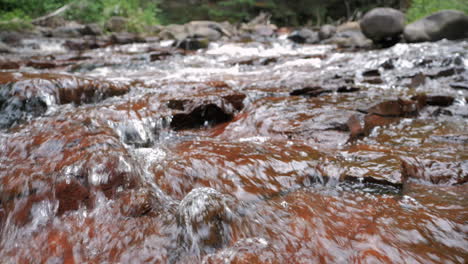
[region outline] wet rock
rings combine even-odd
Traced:
[[[323,89],[320,87],[306,87],[304,88],[292,91],[290,94],[290,95],[295,96],[299,95],[311,97],[315,97],[320,95],[324,93],[328,93],[332,92],[331,90],[327,90]]]
[[[180,203],[177,212],[177,222],[179,227],[178,244],[189,253],[198,255],[206,253],[210,253],[222,247],[226,246],[230,239],[230,229],[229,224],[235,219],[235,202],[234,198],[222,194],[211,188],[199,188],[191,190]]]
[[[352,115],[347,122],[347,125],[349,129],[350,133],[350,137],[348,141],[351,142],[363,137],[364,135],[364,129],[362,125],[361,126],[361,122],[359,119],[356,115]]]
[[[96,102],[111,96],[121,95],[129,91],[129,87],[108,82],[76,77],[68,75],[56,74],[40,74],[18,73],[10,73],[4,72],[0,74],[0,87],[2,88],[0,94],[0,128],[7,128],[21,121],[42,115],[51,104],[62,104],[73,103],[78,104]]]
[[[156,61],[163,60],[167,58],[176,54],[180,54],[181,53],[173,49],[162,49],[154,51],[153,51],[149,54],[150,56],[150,61]]]
[[[411,77],[411,81],[408,86],[410,88],[416,88],[420,86],[425,84],[426,82],[426,75],[422,73],[419,73]]]
[[[15,46],[21,44],[21,42],[24,38],[28,36],[29,35],[21,32],[9,31],[3,31],[1,32],[0,33],[0,43],[4,43],[11,46]]]
[[[405,39],[409,42],[415,42],[436,41],[444,38],[454,40],[468,37],[468,16],[461,11],[451,10],[442,10],[410,24],[405,27],[404,32]]]
[[[183,40],[183,39],[188,37],[189,35],[186,31],[186,29],[184,25],[170,24],[172,25],[167,25],[158,35],[161,39],[166,40],[174,40],[178,41]]]
[[[81,36],[82,36],[82,32],[85,28],[85,26],[78,24],[73,23],[75,24],[71,24],[59,27],[52,30],[51,35],[52,37],[59,38],[77,38]]]
[[[209,41],[216,41],[220,39],[224,36],[228,36],[229,38],[233,34],[229,28],[229,25],[224,24],[212,21],[192,21],[188,23],[183,25],[169,25],[163,28],[159,34],[159,37],[163,39],[171,39],[180,42],[186,39],[205,39]]]
[[[384,117],[413,117],[417,115],[422,108],[426,105],[427,101],[427,96],[421,96],[413,97],[414,100],[406,100],[400,99],[392,101],[388,101],[380,103],[364,111],[363,112]]]
[[[318,33],[306,28],[302,28],[302,29],[292,32],[288,37],[291,41],[302,44],[306,43],[308,44],[312,44],[317,43],[320,41],[319,34],[320,33]]]
[[[415,96],[410,100],[405,100],[401,99],[390,101],[386,101],[373,106],[366,110],[357,110],[365,114],[364,119],[364,127],[361,126],[361,122],[357,116],[351,116],[347,123],[351,133],[348,142],[354,142],[355,140],[369,135],[375,127],[385,126],[397,122],[402,118],[416,117],[419,113],[427,104],[428,96],[423,94],[421,95]]]
[[[356,144],[358,145],[352,145],[343,155],[346,159],[340,161],[340,165],[343,169],[342,176],[342,180],[349,182],[353,182],[375,184],[392,186],[401,189],[406,180],[405,174],[401,173],[400,170],[401,163],[398,156],[388,153],[388,151],[384,149],[374,149],[370,146]]]
[[[445,161],[425,159],[409,157],[402,158],[402,172],[406,177],[426,181],[435,184],[454,185],[468,183],[468,162],[464,161]]]
[[[395,64],[394,66],[395,60],[393,59],[389,59],[385,60],[380,66],[384,69],[387,70],[391,70],[395,68]]]
[[[32,118],[37,117],[45,113],[47,109],[47,103],[45,98],[41,98],[37,96],[29,96],[28,98],[18,97],[13,96],[8,93],[12,90],[3,89],[0,93],[0,129],[10,128],[9,127],[22,121]]]
[[[88,24],[84,26],[84,27],[81,31],[82,34],[85,35],[95,36],[99,36],[103,34],[103,31],[100,25],[95,23],[91,23],[93,24]]]
[[[119,196],[119,200],[121,204],[120,209],[122,214],[129,217],[140,217],[149,214],[153,208],[153,201],[154,199],[151,194],[149,190],[143,189],[133,189],[127,191],[123,194]]]
[[[200,38],[186,38],[182,40],[176,43],[175,42],[175,47],[186,50],[192,51],[200,49],[204,49],[208,48],[209,42],[209,40],[208,39]]]
[[[80,206],[91,206],[90,197],[90,192],[88,188],[87,183],[83,184],[75,180],[70,181],[63,181],[56,184],[55,189],[55,197],[59,202],[57,214],[60,215],[64,214],[65,212],[78,210]]]
[[[112,44],[110,38],[103,37],[99,38],[93,37],[86,37],[86,36],[79,39],[69,39],[65,41],[64,46],[68,48],[70,50],[75,50],[79,51],[91,49],[95,49],[105,47]]]
[[[350,93],[359,91],[360,89],[356,87],[350,86],[342,86],[326,85],[326,87],[314,86],[293,90],[290,94],[292,96],[316,97],[324,94],[335,93],[333,92],[342,93]]]
[[[378,78],[367,78],[363,80],[364,83],[375,84],[373,85],[383,84],[384,82],[381,78],[377,77]]]
[[[112,32],[122,32],[126,30],[127,30],[128,20],[128,19],[123,17],[117,16],[113,16],[106,22],[105,27],[106,30]]]
[[[450,68],[439,70],[434,72],[434,71],[427,73],[426,76],[427,76],[434,79],[439,78],[448,77],[462,73],[466,71],[464,68],[458,67],[450,67]]]
[[[175,114],[173,117],[170,125],[172,129],[176,130],[191,129],[198,128],[202,127],[206,125],[216,125],[222,123],[231,121],[233,119],[233,115],[225,112],[223,109],[214,104],[208,104],[206,105],[202,105],[193,109],[190,113],[186,114]]]
[[[362,73],[363,76],[366,77],[379,77],[380,75],[380,74],[379,70],[375,69],[369,69],[371,70],[367,70]]]
[[[8,70],[19,69],[21,67],[20,63],[16,62],[17,61],[0,60],[0,70]]]
[[[468,82],[456,82],[454,83],[450,83],[450,87],[454,89],[463,90],[468,90]]]
[[[271,24],[268,24],[264,25],[255,25],[252,32],[254,35],[262,37],[271,37],[275,36],[277,28],[276,25]]]
[[[240,111],[243,107],[243,100],[245,99],[245,95],[241,94],[230,94],[219,97],[205,98],[201,100],[190,100],[184,99],[170,100],[167,105],[172,109],[180,110],[185,113],[175,113],[170,124],[170,127],[175,130],[192,129],[200,128],[207,125],[211,126],[230,121],[232,120],[236,111]]]
[[[112,130],[104,127],[97,127],[88,121],[80,122],[75,118],[73,121],[50,118],[45,118],[17,130],[14,137],[2,137],[2,150],[0,154],[0,166],[5,169],[0,172],[1,190],[1,203],[6,203],[23,201],[32,205],[21,211],[28,219],[34,204],[47,200],[58,202],[58,215],[84,207],[92,208],[99,193],[110,199],[118,199],[120,191],[132,189],[140,185],[139,171],[136,163],[115,135]],[[27,152],[23,159],[18,153],[19,148]],[[9,207],[7,212],[15,214],[20,212],[14,211],[14,207]]]
[[[336,91],[339,93],[351,93],[360,91],[361,89],[357,87],[349,86],[340,86]]]
[[[468,144],[468,135],[466,134],[450,134],[448,135],[441,135],[443,136],[435,135],[430,137],[432,141],[433,140],[439,142],[445,142],[455,144],[464,144],[464,145]]]
[[[426,96],[426,99],[427,105],[434,106],[447,107],[453,104],[455,100],[455,98],[451,96]]]
[[[142,43],[146,42],[146,40],[137,34],[126,32],[123,32],[119,33],[113,33],[110,38],[111,43],[115,45],[122,45],[134,43]]]
[[[203,38],[207,39],[211,41],[215,41],[219,40],[223,36],[231,36],[232,34],[225,26],[220,23],[212,21],[193,21],[185,24],[185,30],[189,37],[199,38]]]
[[[403,32],[405,23],[405,15],[401,11],[391,8],[375,8],[368,12],[363,17],[360,22],[360,26],[362,31],[367,38],[372,39],[374,43],[379,44],[391,45],[395,44],[399,41],[401,33]]]
[[[150,135],[152,134],[147,127],[143,126],[142,122],[118,122],[115,128],[121,138],[125,144],[131,145],[137,148],[150,147],[154,143],[153,137]]]
[[[72,62],[61,61],[43,60],[31,60],[26,63],[26,66],[31,67],[38,69],[49,69],[58,67],[62,67],[67,66],[73,64]]]
[[[11,53],[12,51],[10,47],[4,43],[0,41],[0,53]]]
[[[325,44],[334,44],[340,46],[338,47],[347,48],[367,48],[371,46],[372,42],[371,40],[364,36],[364,34],[359,30],[349,30],[347,31],[339,31],[331,38],[324,41],[322,42]]]
[[[283,263],[288,262],[279,255],[274,249],[273,247],[266,239],[257,237],[248,238],[237,241],[234,245],[215,253],[207,255],[203,260],[203,263],[209,264],[222,263]]]
[[[319,31],[319,36],[320,40],[323,40],[331,38],[335,33],[336,33],[337,29],[335,26],[326,24],[322,26]]]

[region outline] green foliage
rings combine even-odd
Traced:
[[[56,9],[62,6],[70,0],[0,0],[0,15],[3,21],[3,17],[7,16],[11,16],[11,14],[18,15],[17,18],[29,17],[32,18],[37,17],[43,15],[49,11]]]
[[[467,0],[413,0],[410,7],[407,11],[407,18],[408,22],[412,22],[422,18],[440,10],[449,9],[459,10],[468,13],[468,5]]]
[[[4,21],[0,21],[0,31],[26,31],[32,29],[33,27],[29,20],[15,18],[13,19],[12,19]]]
[[[88,23],[95,22],[103,24],[112,16],[123,16],[129,19],[128,28],[129,31],[143,31],[146,26],[157,24],[158,22],[157,16],[159,12],[158,5],[159,0],[0,0],[0,21],[9,21],[13,19],[20,19],[27,23],[31,19],[45,15],[67,4],[72,4],[72,7],[66,12],[65,17],[71,20],[76,20],[83,23]]]
[[[75,4],[76,8],[67,13],[67,18],[79,21],[84,23],[97,22],[102,24],[113,16],[121,16],[129,19],[128,26],[128,30],[136,32],[143,31],[146,26],[151,25],[158,24],[157,15],[160,11],[157,7],[157,2],[153,1],[137,0],[103,0],[99,1],[87,0],[80,0]]]
[[[409,1],[407,0],[293,0],[191,0],[161,0],[162,17],[163,23],[184,23],[193,20],[212,20],[221,21],[225,20],[233,22],[244,22],[250,20],[263,11],[272,14],[272,22],[279,25],[295,26],[306,24],[321,24],[352,16],[354,12],[359,11],[363,13],[374,7],[380,6],[399,7],[401,1]]]

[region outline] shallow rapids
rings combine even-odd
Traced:
[[[74,53],[64,47],[65,40],[28,39],[16,51],[21,53],[2,57],[0,67],[0,262],[5,263],[466,263],[468,254],[468,41],[442,41],[434,43],[400,44],[381,50],[342,49],[329,45],[298,45],[281,38],[267,43],[212,43],[208,49],[191,52],[173,49],[163,42],[111,46]]]

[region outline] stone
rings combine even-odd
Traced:
[[[0,60],[0,70],[7,70],[14,69],[18,69],[22,66],[18,63],[20,62],[12,61],[6,61]]]
[[[96,23],[91,23],[93,24],[88,24],[83,28],[81,32],[83,35],[98,36],[102,35],[103,33],[103,31],[100,25]]]
[[[96,102],[108,97],[125,94],[129,90],[128,86],[110,82],[77,77],[63,74],[43,74],[21,73],[0,72],[0,129],[7,128],[22,121],[43,115],[51,104],[62,104],[73,103],[78,104]]]
[[[326,24],[328,25],[324,25],[320,28],[319,35],[320,40],[323,40],[331,38],[335,33],[336,33],[337,29],[335,26]]]
[[[360,25],[360,23],[355,21],[350,21],[352,22],[347,22],[338,26],[336,29],[336,32],[340,32],[353,31],[359,31],[361,30]]]
[[[184,25],[185,29],[189,36],[194,37],[206,38],[210,40],[210,41],[214,41],[218,40],[223,36],[231,36],[232,34],[228,28],[224,25],[220,23],[212,21],[192,21]]]
[[[195,38],[189,37],[175,43],[175,46],[178,48],[186,50],[194,51],[200,49],[204,49],[208,48],[209,42],[209,40],[205,38]]]
[[[110,40],[111,44],[116,45],[122,45],[134,43],[144,43],[146,40],[138,35],[138,34],[127,32],[120,32],[118,33],[113,33],[110,38]]]
[[[331,38],[323,41],[324,44],[334,44],[342,48],[367,48],[371,46],[372,42],[371,40],[364,36],[364,34],[359,30],[351,30],[347,31],[340,31]]]
[[[402,163],[401,172],[406,177],[421,180],[435,184],[450,185],[459,185],[468,182],[468,161],[449,161],[428,159],[413,157],[405,157],[401,159]]]
[[[305,44],[303,43],[311,44],[318,43],[320,39],[319,37],[319,33],[313,31],[309,29],[303,28],[304,29],[297,30],[291,33],[288,37],[288,39],[296,43]]]
[[[4,43],[0,41],[0,53],[11,53],[12,51],[10,47]]]
[[[460,11],[452,10],[442,10],[412,23],[406,26],[404,30],[404,36],[407,42],[416,42],[437,41],[445,38],[451,40],[460,39],[468,37],[468,15]]]
[[[161,39],[166,40],[181,40],[185,39],[189,35],[186,31],[186,29],[184,25],[170,24],[172,25],[168,25],[163,29],[162,29],[158,35]]]
[[[53,29],[51,33],[52,37],[61,38],[77,38],[83,35],[81,32],[85,29],[85,26],[79,24],[73,23]]]
[[[379,44],[394,44],[398,42],[400,38],[400,36],[404,29],[405,21],[405,15],[401,11],[391,8],[375,8],[368,12],[364,16],[360,22],[360,26],[363,33],[367,38],[372,39],[374,43]]]
[[[197,188],[188,193],[180,203],[177,212],[177,222],[180,229],[178,236],[178,244],[187,251],[196,254],[211,252],[226,245],[229,241],[229,224],[234,218],[235,207],[233,208],[235,198],[223,194],[211,188],[204,187],[202,188]]]

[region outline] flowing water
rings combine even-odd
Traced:
[[[112,46],[75,53],[63,47],[64,40],[25,40],[18,54],[5,56],[0,64],[0,152],[0,261],[7,263],[468,263],[468,71],[468,41],[396,45],[384,50],[346,50],[331,46],[298,46],[281,39],[264,43],[214,43],[206,50],[189,52],[171,49],[164,42]]]

